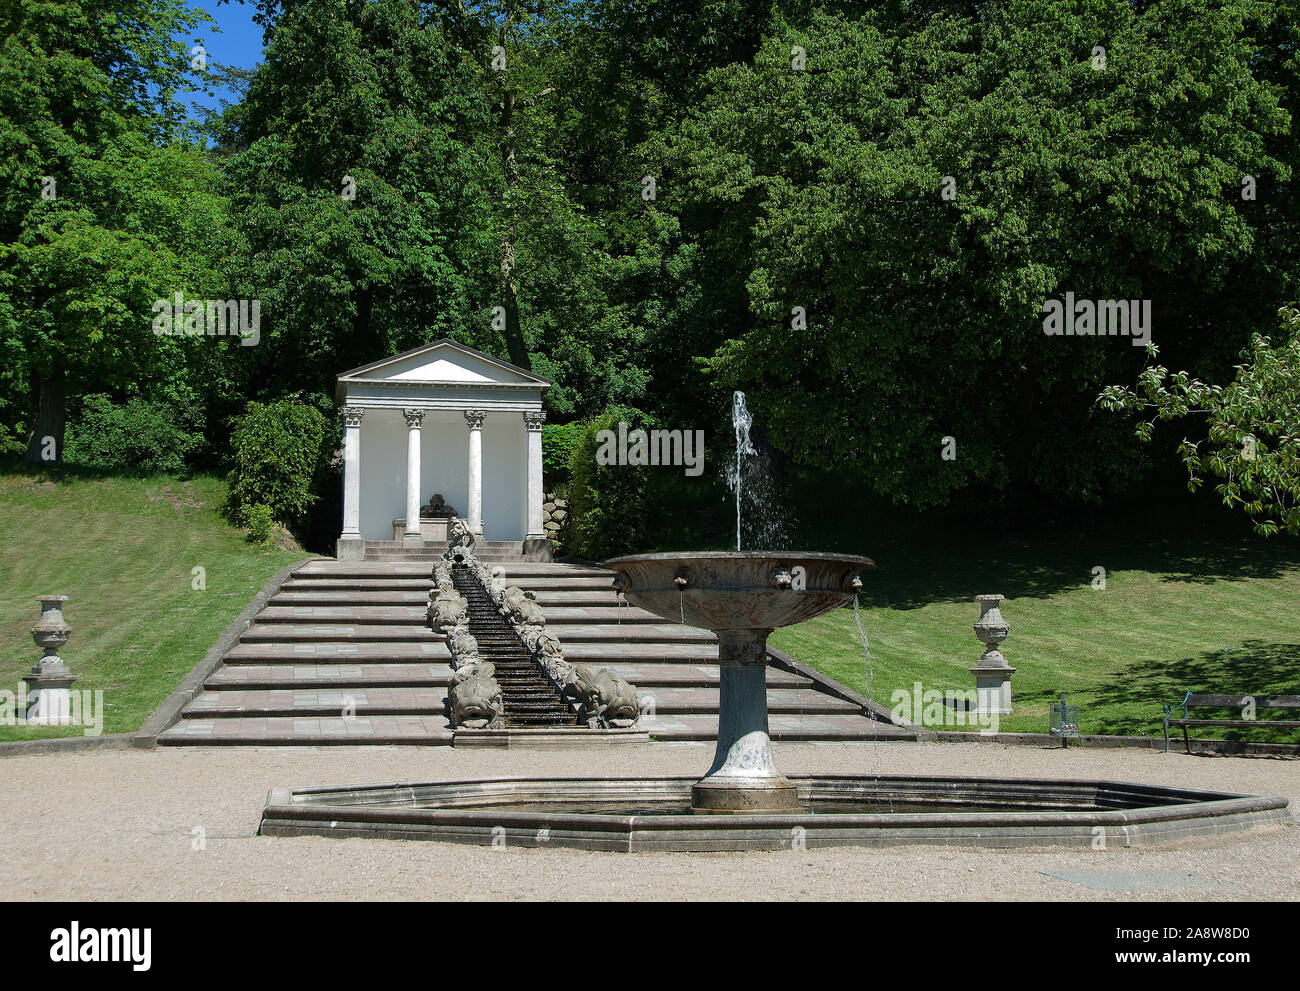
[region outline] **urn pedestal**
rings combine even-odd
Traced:
[[[64,595],[38,596],[41,606],[41,614],[32,630],[34,642],[44,650],[44,655],[31,672],[23,678],[28,687],[28,704],[26,719],[29,724],[48,725],[68,725],[73,722],[71,711],[71,686],[77,679],[57,654],[69,639],[70,631],[62,615],[61,606],[69,597]]]
[[[977,665],[969,669],[976,681],[977,699],[977,714],[1008,714],[1012,712],[1011,678],[1016,669],[1008,665],[998,646],[1007,638],[1010,627],[1001,615],[1000,604],[1006,598],[999,594],[976,595],[981,610],[980,617],[973,626],[976,637],[987,646]]]

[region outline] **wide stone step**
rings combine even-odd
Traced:
[[[371,745],[450,745],[454,733],[444,715],[381,715],[348,719],[340,717],[245,717],[181,720],[158,737],[158,742],[163,745],[179,744],[268,746]]]
[[[224,665],[205,681],[207,690],[250,690],[331,687],[420,687],[447,686],[453,671],[449,663],[327,663],[321,663]],[[718,666],[675,664],[601,664],[642,691],[658,688],[717,688],[719,681]],[[768,688],[812,688],[811,679],[770,667],[765,671]]]
[[[373,561],[345,562],[318,560],[301,565],[292,575],[296,578],[337,578],[344,579],[367,578],[430,578],[432,567],[420,562],[385,562]],[[520,562],[505,568],[506,577],[513,582],[513,578],[560,579],[576,578],[613,580],[614,572],[589,566],[542,562]]]
[[[447,687],[453,673],[450,664],[341,664],[270,664],[226,665],[207,678],[204,684],[205,691],[254,691],[284,689],[414,687]]]
[[[608,606],[550,606],[542,608],[548,627],[564,624],[614,624],[645,623],[664,624],[665,620],[655,614],[637,607],[612,605]]]
[[[661,715],[700,714],[717,714],[719,707],[719,692],[716,686],[708,688],[654,687],[642,688],[638,687],[638,696],[643,712],[652,712]],[[812,688],[770,687],[767,693],[768,713],[801,714],[854,715],[862,713],[855,703],[839,699]]]
[[[409,549],[374,551],[368,549],[364,562],[404,563],[415,562],[434,562],[445,559],[443,552]],[[522,562],[524,559],[521,553],[506,551],[486,551],[476,555],[482,562]]]
[[[393,591],[416,594],[423,598],[434,584],[430,573],[422,577],[388,578],[289,578],[281,586],[281,593],[290,592],[328,592],[343,595],[353,592],[364,592]]]
[[[567,576],[543,576],[523,575],[507,568],[503,577],[507,585],[517,585],[525,589],[535,591],[540,601],[543,594],[559,594],[577,593],[607,594],[616,600],[617,594],[612,586],[613,572],[603,572],[589,577]]]
[[[629,604],[620,598],[614,589],[546,589],[538,590],[533,588],[536,602],[545,609],[551,607],[571,606],[580,607],[611,607],[626,608]]]
[[[574,624],[568,623],[548,623],[546,628],[567,648],[571,644],[586,642],[656,642],[671,643],[680,642],[703,643],[716,643],[716,637],[711,632],[677,624],[659,623],[630,623],[622,625],[593,623]]]
[[[224,664],[265,663],[342,663],[422,660],[443,663],[450,662],[450,653],[443,638],[439,636],[417,642],[406,641],[390,642],[291,642],[283,641],[240,643],[231,648],[224,659]]]
[[[427,687],[380,687],[344,689],[317,689],[233,690],[204,692],[188,706],[183,714],[185,718],[224,718],[248,715],[271,716],[340,716],[346,708],[356,715],[438,714],[443,711],[446,692],[443,686]]]
[[[360,589],[304,588],[300,585],[286,583],[269,602],[269,607],[323,607],[365,609],[389,607],[407,607],[423,610],[427,607],[429,593],[434,587],[430,580],[409,588],[368,588]],[[549,621],[560,621],[570,615],[564,610],[598,610],[599,621],[647,621],[662,621],[647,611],[620,603],[614,591],[548,592],[536,593],[536,600]],[[495,607],[488,606],[488,611],[496,615]]]
[[[346,708],[356,715],[437,714],[442,712],[446,695],[445,685],[427,687],[389,687],[304,689],[216,690],[203,693],[183,712],[184,718],[225,718],[246,715],[271,716],[339,716]],[[644,711],[664,715],[717,713],[718,693],[716,688],[660,688],[653,691],[639,690],[638,695]],[[852,714],[858,711],[853,703],[838,700],[812,689],[771,688],[768,692],[768,712],[786,714]],[[551,700],[524,692],[519,698],[519,705],[553,708]]]
[[[272,604],[261,610],[254,623],[261,624],[329,623],[428,625],[427,606],[288,606]]]
[[[348,625],[329,625],[321,623],[255,623],[241,634],[240,639],[242,643],[271,642],[402,642],[443,641],[443,635],[435,633],[426,626],[411,624],[382,624],[360,623]]]
[[[436,635],[417,642],[400,641],[377,642],[348,641],[330,642],[314,642],[291,640],[239,643],[226,654],[225,664],[276,662],[330,662],[428,660],[449,661],[450,654],[443,638]],[[564,644],[564,656],[572,663],[604,664],[617,663],[716,663],[718,652],[717,643],[661,643],[579,642]]]
[[[303,589],[287,584],[269,600],[268,607],[341,607],[346,608],[405,607],[421,609],[426,608],[432,584],[427,582],[422,588],[406,590],[386,589],[346,590],[325,590]]]

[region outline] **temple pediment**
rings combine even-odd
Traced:
[[[519,367],[445,338],[404,353],[379,360],[342,373],[337,378],[337,392],[341,402],[348,384],[361,385],[426,386],[444,389],[470,388],[543,389],[552,384],[547,380]]]

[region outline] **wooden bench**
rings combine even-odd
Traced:
[[[1188,691],[1181,703],[1163,705],[1165,752],[1169,750],[1169,728],[1182,727],[1186,751],[1190,754],[1189,727],[1208,726],[1300,728],[1300,720],[1278,720],[1214,718],[1191,718],[1190,708],[1235,708],[1244,710],[1253,705],[1254,709],[1300,709],[1300,696],[1272,695],[1199,695]],[[1173,719],[1173,708],[1183,708],[1183,719]]]

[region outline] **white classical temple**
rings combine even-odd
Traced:
[[[430,344],[338,374],[335,394],[344,418],[343,525],[336,552],[340,560],[362,559],[366,542],[400,540],[405,544],[421,544],[420,508],[437,492],[484,540],[524,542],[521,551],[528,551],[531,541],[543,541],[542,394],[552,383],[525,370],[445,338]]]

